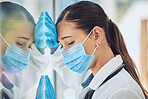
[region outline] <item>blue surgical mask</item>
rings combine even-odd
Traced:
[[[62,52],[63,60],[65,65],[71,70],[78,73],[82,73],[86,71],[87,71],[87,70],[91,64],[95,56],[93,55],[98,47],[98,44],[97,46],[94,50],[92,54],[89,55],[85,53],[84,47],[83,44],[89,36],[90,35],[92,31],[90,31],[90,32],[83,42],[81,43],[79,43],[67,50],[63,51]]]
[[[11,44],[8,44],[1,34],[0,35],[2,38],[6,43],[8,45],[4,55],[2,57],[1,55],[2,66],[5,71],[9,73],[14,74],[19,72],[23,70],[29,63],[30,52],[26,51],[23,50]]]

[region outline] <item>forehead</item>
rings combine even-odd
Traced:
[[[62,22],[59,22],[57,26],[57,30],[58,36],[60,36],[70,34],[72,35],[73,32],[71,32],[76,30],[75,26],[76,28],[76,25],[72,22],[60,21]]]
[[[24,36],[22,35],[27,36],[33,36],[34,32],[34,25],[33,27],[32,23],[28,22],[21,22],[23,23],[16,24],[15,27],[14,31],[15,31],[17,35],[21,35]]]
[[[9,32],[8,30],[6,34],[5,32],[5,36],[9,35],[10,36],[15,37],[19,37],[20,36],[25,37],[32,38],[34,33],[33,34],[34,30],[34,26],[29,22],[17,22],[13,24],[9,30]]]
[[[80,29],[77,29],[76,27],[76,23],[72,22],[63,21],[59,22],[57,26],[57,30],[58,38],[60,38],[66,36],[78,37],[79,36],[85,35],[87,33],[84,33],[84,31]]]

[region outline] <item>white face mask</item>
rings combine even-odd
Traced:
[[[63,51],[62,52],[63,60],[65,65],[71,70],[78,73],[83,73],[88,69],[92,62],[95,56],[94,55],[95,52],[98,47],[98,44],[97,46],[94,50],[92,54],[89,55],[85,53],[84,47],[83,44],[90,35],[92,31],[90,31],[90,32],[83,42],[81,43],[79,43],[67,50]]]
[[[0,35],[3,40],[4,40],[7,45],[8,45],[4,55],[2,56],[0,56],[2,64],[3,69],[7,72],[13,74],[17,73],[23,70],[29,63],[30,52],[25,51],[11,44],[8,44],[6,40],[4,39],[2,35]]]

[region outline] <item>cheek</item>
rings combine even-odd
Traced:
[[[5,42],[4,41],[2,38],[1,41],[1,46],[2,44],[1,49],[1,54],[0,55],[3,56],[4,55],[8,45],[5,43],[8,42],[6,43],[10,44],[9,43],[16,45],[15,44],[14,40],[16,37],[9,35],[11,36],[7,35],[7,32],[6,35],[4,37],[5,40],[7,41]]]
[[[3,56],[6,50],[7,46],[8,45],[3,42],[1,42],[1,47],[0,45],[1,49],[0,51],[1,51],[0,55]]]
[[[83,44],[86,54],[88,54],[88,55],[93,53],[93,52],[95,48],[95,42],[94,42],[91,40],[85,40],[87,41]]]

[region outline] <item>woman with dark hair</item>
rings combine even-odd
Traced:
[[[52,20],[48,20],[50,25],[46,26],[51,29],[50,31],[51,35],[46,35],[47,37],[52,35],[52,40],[54,38],[54,44],[56,44],[55,41],[57,38],[57,42],[60,44],[62,51],[63,61],[66,66],[71,70],[77,73],[82,74],[91,69],[92,74],[81,84],[82,88],[79,95],[78,99],[147,99],[147,92],[142,85],[138,76],[137,69],[133,61],[129,55],[121,33],[115,23],[107,16],[102,7],[95,3],[87,1],[82,1],[71,5],[64,9],[64,11],[60,15],[57,21],[56,26],[56,30],[54,24]],[[77,82],[78,79],[71,78]],[[57,29],[57,34],[55,33]]]
[[[20,97],[19,93],[20,89],[18,92],[16,92],[18,88],[15,86],[14,85],[11,80],[8,76],[11,75],[13,75],[20,72],[25,69],[25,68],[29,63],[30,54],[30,50],[32,46],[34,43],[34,31],[35,23],[34,19],[30,13],[23,7],[15,3],[9,2],[0,2],[0,19],[1,29],[0,33],[1,47],[1,51],[0,55],[1,61],[0,73],[1,83],[0,87],[1,91],[1,98],[5,98],[8,99],[14,97],[12,98],[19,99]]]
[[[0,36],[1,40],[1,54],[2,64],[4,70],[12,74],[14,74],[21,71],[21,70],[25,68],[25,67],[28,63],[29,57],[29,52],[31,48],[31,47],[34,43],[34,37],[33,39],[34,34],[34,30],[35,24],[34,20],[32,16],[26,9],[19,5],[14,3],[8,2],[1,2],[0,4],[1,10],[0,14],[1,18],[0,20],[1,26],[1,32]],[[22,60],[19,60],[22,58],[23,54],[26,55],[26,59]],[[18,54],[15,54],[19,57],[13,56],[10,55],[14,55],[15,51],[19,51]],[[9,50],[13,50],[12,51],[13,54],[11,54]],[[8,61],[11,57],[13,61]],[[17,64],[21,65],[20,66],[20,67],[21,68],[17,67]],[[7,57],[8,55],[9,57],[9,58]],[[17,62],[21,62],[19,63]],[[22,62],[23,61],[25,62]],[[12,63],[9,63],[10,62]]]
[[[23,98],[24,93],[30,89],[39,78],[40,76],[44,71],[47,67],[49,65],[45,65],[49,62],[42,61],[45,59],[43,57],[45,57],[49,54],[42,56],[41,54],[36,48],[34,45],[34,29],[36,24],[35,23],[34,19],[30,13],[22,6],[18,4],[11,2],[6,1],[4,2],[0,2],[0,36],[1,46],[0,51],[1,49],[0,56],[1,61],[0,66],[0,98],[11,99],[21,99],[22,96]]]
[[[56,24],[57,28],[58,40],[63,50],[62,52],[64,64],[68,66],[69,69],[78,73],[82,73],[85,71],[91,69],[92,73],[85,82],[82,83],[82,91],[80,94],[80,99],[90,99],[91,96],[94,99],[131,99],[147,99],[147,91],[143,87],[138,76],[137,69],[133,61],[129,55],[121,33],[115,23],[110,19],[108,17],[104,11],[99,5],[92,2],[86,1],[82,1],[69,6],[61,13],[58,19]]]

